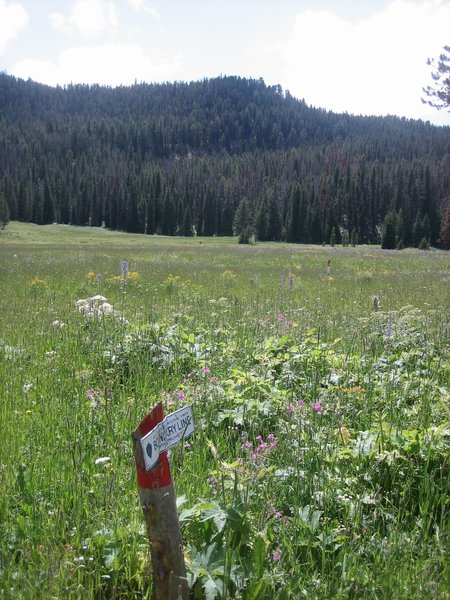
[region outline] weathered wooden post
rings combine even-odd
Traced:
[[[188,589],[182,542],[176,503],[176,498],[166,450],[192,433],[193,425],[191,407],[185,407],[164,418],[163,405],[158,403],[132,434],[140,500],[144,516],[151,550],[154,596],[155,600],[175,600],[188,598]]]

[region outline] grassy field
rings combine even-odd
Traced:
[[[144,523],[138,498],[130,433],[160,399],[168,413],[187,403],[193,406],[196,430],[188,442],[173,449],[170,457],[178,501],[190,584],[195,598],[432,599],[450,599],[450,342],[450,254],[438,251],[382,251],[374,247],[340,248],[271,244],[240,246],[232,239],[144,237],[95,229],[10,223],[0,234],[0,598],[150,598],[152,591]],[[119,269],[122,260],[129,262],[126,278]],[[89,300],[99,294],[106,300]]]

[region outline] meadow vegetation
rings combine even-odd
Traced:
[[[269,243],[242,247],[235,239],[158,237],[115,233],[100,229],[11,223],[0,235],[0,531],[0,598],[151,598],[149,553],[135,477],[131,432],[156,403],[163,400],[166,413],[186,404],[192,405],[197,430],[188,441],[172,449],[170,460],[177,495],[190,585],[195,598],[289,599],[441,599],[450,598],[449,550],[450,476],[450,255],[442,251],[386,251],[367,246],[342,248]],[[126,278],[119,269],[122,260],[129,264]]]

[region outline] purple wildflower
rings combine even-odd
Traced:
[[[277,551],[274,551],[272,555],[272,561],[275,562],[279,562],[281,558],[281,553]]]
[[[181,390],[177,390],[175,393],[175,395],[180,402],[184,401],[186,397],[185,393]]]
[[[318,413],[322,412],[322,407],[320,403],[321,402],[316,402],[312,404],[312,406],[313,410]]]
[[[127,279],[128,275],[129,269],[128,261],[124,260],[121,260],[120,263],[120,272],[123,279]]]
[[[284,313],[279,313],[277,317],[279,322],[286,324],[290,324],[292,322],[290,321],[289,321]]]

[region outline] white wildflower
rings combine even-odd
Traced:
[[[107,302],[103,302],[103,303],[100,307],[101,312],[104,314],[110,315],[114,314],[114,310],[112,305]]]
[[[95,461],[95,465],[100,465],[105,464],[109,462],[110,462],[111,458],[107,456],[103,457],[101,457],[96,459]]]

